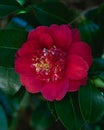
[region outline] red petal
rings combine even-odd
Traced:
[[[36,30],[31,31],[28,36],[28,40],[36,40],[39,42],[36,44],[40,44],[41,47],[46,48],[51,48],[52,47],[54,43],[53,44],[53,40],[50,34],[49,29],[47,26],[40,26],[36,28]]]
[[[67,72],[66,72],[69,79],[75,80],[79,80],[84,78],[87,77],[87,72],[89,68],[87,62],[83,60],[84,59],[79,56],[75,55],[70,55],[68,58],[68,67],[67,65],[68,69],[67,67]]]
[[[20,79],[23,86],[24,85],[27,91],[31,93],[35,93],[40,92],[40,91],[42,87],[42,82],[37,79],[36,78],[35,76],[29,77],[25,77],[27,76],[20,75]]]
[[[32,40],[33,41],[28,41],[22,45],[22,46],[17,52],[17,57],[20,56],[24,56],[29,55],[33,53],[35,53],[33,52],[37,49],[40,49],[39,43],[35,40],[34,41]]]
[[[69,86],[68,91],[71,92],[78,91],[81,86],[81,85],[85,85],[87,81],[87,78],[85,78],[81,80],[69,80]]]
[[[70,53],[69,51],[70,54],[75,54],[81,56],[86,62],[87,60],[88,65],[91,66],[92,62],[92,58],[91,49],[89,45],[84,42],[80,42],[82,41],[78,42],[77,42],[73,44],[72,45],[70,49]]]
[[[15,61],[15,69],[17,73],[27,75],[34,75],[34,71],[31,67],[31,58],[30,57],[26,58],[28,57],[20,57],[22,58],[17,58]]]
[[[31,30],[28,35],[28,40],[36,40],[37,39],[36,30]]]
[[[79,33],[78,29],[72,29],[72,31],[73,43],[76,42],[81,41],[80,31]]]
[[[45,33],[49,33],[49,27],[47,26],[40,26],[36,28],[37,33],[38,32]]]
[[[55,43],[58,48],[59,46],[59,48],[64,50],[68,50],[71,44],[72,40],[72,33],[68,26],[66,25],[62,25],[58,26],[56,25],[52,25],[51,24],[50,29],[52,33],[51,33]]]
[[[61,82],[59,86],[61,87],[57,87],[57,89],[56,93],[57,91],[56,96],[56,100],[58,100],[58,101],[62,99],[65,95],[68,90],[69,84],[69,80],[68,79],[64,79],[62,83]]]
[[[37,35],[39,44],[44,48],[51,48],[54,44],[52,37],[47,33],[41,33],[37,31]]]
[[[64,80],[54,83],[56,82],[53,82],[45,84],[41,91],[44,98],[50,101],[52,101],[56,99],[57,100],[61,100],[65,95],[68,89],[68,85],[69,85],[68,79],[62,79]]]
[[[28,40],[32,40],[37,39],[37,32],[42,33],[48,33],[49,31],[48,32],[49,28],[46,26],[40,26],[35,29],[30,31],[28,35]]]

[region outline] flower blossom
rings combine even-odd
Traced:
[[[22,84],[26,89],[28,92],[32,93],[36,93],[41,92],[44,98],[47,100],[51,101],[56,100],[60,100],[65,96],[67,92],[71,92],[78,91],[81,85],[85,85],[87,81],[88,77],[88,71],[92,63],[92,60],[91,49],[89,45],[81,40],[80,34],[78,30],[68,25],[58,25],[54,24],[50,26],[40,26],[36,28],[36,29],[29,32],[27,40],[17,52],[16,54],[15,67],[16,72],[20,75],[20,80]]]

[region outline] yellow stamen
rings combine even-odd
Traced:
[[[42,71],[46,71],[50,70],[50,64],[48,60],[46,58],[45,60],[41,59],[40,62],[39,62],[35,64],[36,70],[37,72]]]

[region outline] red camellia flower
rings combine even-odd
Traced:
[[[60,100],[64,97],[67,92],[72,92],[76,91],[81,87],[79,86],[84,85],[86,84],[88,71],[92,63],[92,59],[90,46],[84,42],[81,41],[80,34],[78,30],[74,29],[70,26],[66,25],[56,25],[54,24],[49,27],[45,26],[40,26],[33,30],[28,34],[28,38],[26,42],[23,45],[17,52],[16,56],[15,65],[16,72],[20,74],[20,79],[23,86],[25,86],[26,90],[31,93],[36,93],[41,92],[44,98],[50,101],[56,100]]]

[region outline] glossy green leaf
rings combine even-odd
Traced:
[[[2,106],[0,104],[0,130],[8,130],[7,120],[6,115],[4,111]]]
[[[88,84],[85,86],[80,88],[79,93],[79,100],[81,112],[83,116],[83,119],[86,121],[91,122],[95,122],[101,119],[102,117],[103,115],[104,117],[104,97],[102,93],[99,89],[95,87],[96,86],[91,83],[89,81]]]
[[[77,94],[75,97],[75,92],[72,96],[72,94],[68,94],[63,100],[56,102],[55,103],[56,112],[59,119],[64,125],[68,130],[80,130],[80,128],[81,128],[83,124],[83,120],[80,112],[79,105],[77,99],[78,99]]]
[[[26,39],[27,35],[27,32],[20,30],[10,29],[12,30],[7,29],[5,30],[0,30],[0,66],[8,67],[12,68],[10,67],[14,67],[14,63],[15,55],[16,51],[19,49]]]
[[[50,25],[54,23],[59,24],[68,23],[76,17],[76,13],[75,10],[71,9],[68,9],[67,6],[66,6],[62,3],[55,1],[57,2],[53,1],[53,2],[51,1],[49,2],[45,2],[39,5],[34,5],[35,13],[37,20],[41,23],[39,24],[46,25]]]
[[[20,86],[19,77],[15,72],[14,69],[10,68],[0,67],[0,89],[7,94],[12,95],[16,93],[20,88],[21,84]]]
[[[102,57],[101,56],[103,52],[103,49],[104,45],[101,43],[103,43],[103,39],[101,29],[102,28],[98,27],[100,26],[91,21],[87,20],[83,20],[79,25],[79,29],[81,33],[82,40],[86,42],[90,45],[92,50],[92,54],[94,58],[98,57]]]
[[[17,1],[20,5],[24,5],[25,4],[27,0],[17,0]]]
[[[3,17],[9,15],[9,14],[14,13],[19,10],[20,6],[16,0],[0,0],[0,17]]]
[[[103,88],[104,88],[104,81],[100,78],[99,77],[94,79],[93,80],[93,81],[96,87]]]

